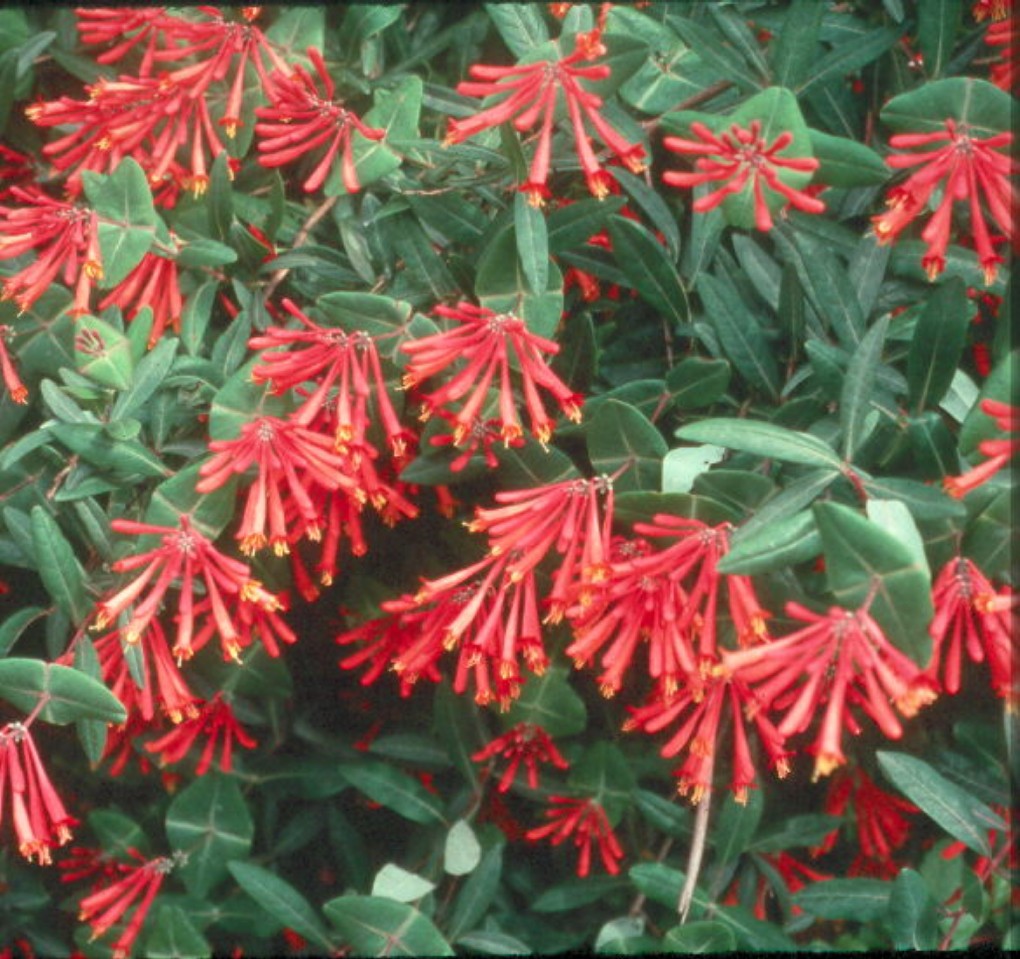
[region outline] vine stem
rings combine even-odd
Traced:
[[[338,194],[325,199],[309,216],[302,225],[295,237],[291,249],[295,249],[303,245],[314,228],[331,209],[335,206],[339,199]],[[290,271],[290,268],[284,268],[274,272],[265,289],[264,300],[269,301],[276,289]]]
[[[705,792],[701,802],[698,806],[695,819],[691,847],[689,854],[685,882],[680,894],[677,908],[681,925],[686,923],[692,902],[697,881],[699,876],[706,843],[711,804],[712,790],[710,786]]]

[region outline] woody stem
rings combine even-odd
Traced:
[[[334,195],[326,199],[313,211],[295,236],[291,249],[295,249],[303,245],[311,232],[318,223],[332,208],[337,202],[340,196]],[[289,273],[289,268],[283,268],[273,273],[265,289],[264,301],[269,301],[278,286]]]
[[[700,871],[706,843],[711,803],[712,791],[710,786],[705,792],[696,812],[691,846],[689,854],[685,882],[680,894],[677,910],[682,924],[686,923]]]

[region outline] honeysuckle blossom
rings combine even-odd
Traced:
[[[98,310],[103,311],[112,306],[120,307],[125,319],[130,322],[146,307],[152,311],[152,326],[147,345],[151,348],[158,342],[167,328],[179,334],[183,300],[179,285],[177,264],[175,260],[147,252],[135,268],[98,303]]]
[[[846,762],[841,746],[844,729],[855,733],[860,727],[851,707],[860,707],[888,738],[899,739],[903,730],[891,704],[908,718],[937,697],[932,684],[913,661],[890,642],[864,606],[853,613],[835,606],[822,615],[793,602],[784,607],[788,616],[807,625],[786,637],[739,651],[722,651],[720,672],[737,676],[750,687],[762,708],[786,710],[776,729],[784,738],[806,731],[820,708],[824,712],[818,735],[810,750],[816,757],[814,779],[827,775]]]
[[[2,299],[13,299],[21,312],[30,308],[58,279],[74,290],[72,316],[89,312],[90,293],[95,282],[103,276],[96,214],[86,206],[54,199],[33,186],[26,188],[15,186],[8,191],[10,198],[19,202],[18,206],[0,205],[0,261],[13,258],[35,249],[37,255],[33,262],[2,281]]]
[[[950,239],[955,201],[967,201],[972,239],[988,285],[995,280],[1002,256],[995,251],[982,203],[1003,235],[1012,240],[1016,198],[1009,180],[1016,166],[1002,149],[1012,144],[1013,133],[1005,132],[982,138],[975,136],[966,124],[947,117],[943,129],[934,132],[895,134],[888,143],[895,150],[931,147],[926,150],[893,154],[886,158],[886,163],[895,170],[921,167],[888,192],[886,202],[889,210],[871,219],[879,243],[892,242],[914,220],[927,213],[929,200],[938,188],[942,198],[920,234],[928,246],[921,263],[931,280],[945,269],[945,255]]]
[[[960,691],[961,679],[961,662],[964,649],[972,662],[988,661],[993,690],[1014,710],[1020,701],[1020,685],[1016,673],[1018,623],[1015,610],[1020,603],[1007,586],[997,591],[976,565],[968,558],[957,556],[943,567],[933,583],[932,594],[935,615],[929,628],[933,641],[932,653],[926,674],[934,680],[941,680],[942,689],[952,695]]]
[[[123,874],[113,882],[83,898],[79,905],[78,919],[91,925],[91,942],[99,939],[132,909],[133,913],[112,945],[112,959],[127,959],[166,876],[186,859],[183,853],[176,853],[172,856],[147,860],[132,848],[129,853],[137,864],[127,864]]]
[[[549,391],[569,420],[580,422],[582,397],[572,391],[547,365],[542,354],[557,354],[559,345],[530,331],[522,318],[508,313],[500,313],[462,301],[453,307],[437,306],[434,311],[439,316],[461,324],[447,331],[404,342],[400,349],[411,357],[403,378],[405,388],[415,387],[423,381],[457,367],[450,379],[424,396],[422,416],[426,418],[439,408],[466,399],[454,417],[454,442],[460,444],[465,440],[483,411],[491,386],[498,389],[498,411],[502,436],[507,443],[519,439],[523,434],[512,384],[511,365],[515,364],[519,371],[526,410],[530,420],[532,433],[543,445],[549,441],[554,425],[543,404],[538,389]]]
[[[313,192],[322,186],[339,152],[342,183],[349,194],[360,191],[353,150],[353,135],[355,131],[367,140],[380,141],[385,137],[385,130],[369,127],[352,111],[335,99],[335,87],[319,51],[309,47],[307,52],[322,86],[322,93],[316,86],[314,79],[297,63],[284,75],[274,75],[270,94],[271,106],[256,108],[259,163],[266,168],[282,167],[327,144],[327,149],[303,184],[305,192]]]
[[[695,164],[696,172],[665,171],[662,181],[671,186],[686,188],[723,181],[720,187],[694,201],[691,208],[696,212],[705,212],[718,206],[729,196],[740,193],[750,181],[753,192],[756,229],[766,231],[772,229],[773,219],[767,203],[766,190],[780,194],[793,207],[807,213],[822,213],[825,208],[824,203],[806,192],[789,186],[779,177],[782,170],[811,173],[819,167],[818,160],[808,157],[783,157],[778,155],[793,143],[793,134],[784,131],[769,145],[762,136],[760,121],[754,119],[746,129],[734,123],[727,131],[717,135],[701,122],[692,123],[690,129],[696,140],[667,135],[662,142],[671,152],[699,157]]]
[[[237,720],[230,704],[218,693],[213,699],[203,704],[196,715],[177,725],[163,736],[145,743],[145,751],[158,756],[161,765],[175,764],[183,760],[197,743],[204,740],[195,771],[196,775],[204,775],[212,765],[218,742],[221,748],[218,766],[221,772],[231,773],[234,741],[249,750],[258,744],[245,730]]]
[[[21,380],[7,346],[6,340],[13,335],[13,328],[5,324],[0,324],[0,376],[11,400],[18,404],[27,404],[28,390]]]
[[[637,535],[678,541],[656,551],[646,539],[631,542],[608,567],[598,602],[568,610],[575,639],[565,650],[579,668],[588,665],[601,653],[600,689],[609,697],[621,689],[639,646],[647,644],[647,672],[668,698],[682,681],[698,683],[699,659],[713,660],[717,649],[717,623],[720,585],[725,582],[730,613],[740,646],[769,638],[765,620],[771,615],[761,608],[748,577],[719,574],[715,567],[727,550],[731,527],[727,523],[713,528],[699,521],[658,513],[651,523],[634,524]]]
[[[737,802],[743,804],[748,801],[748,789],[757,786],[757,777],[745,726],[745,715],[752,717],[759,740],[771,764],[782,779],[789,772],[788,753],[785,748],[785,738],[758,707],[758,702],[745,683],[737,676],[728,676],[706,669],[672,695],[656,694],[648,705],[632,709],[624,729],[638,729],[651,734],[680,725],[660,751],[662,757],[671,758],[686,750],[687,758],[675,774],[679,792],[697,805],[712,788],[723,719],[728,714],[732,740],[732,756],[730,788]]]
[[[7,801],[20,854],[30,861],[34,859],[40,864],[51,863],[50,849],[63,845],[71,839],[71,827],[77,823],[67,812],[43,765],[28,726],[19,722],[11,722],[0,728],[0,825]]]
[[[584,87],[584,82],[607,79],[612,71],[607,64],[580,65],[606,54],[598,31],[577,35],[575,51],[555,61],[541,61],[509,67],[474,65],[469,68],[470,81],[461,82],[456,89],[462,95],[482,97],[509,93],[504,99],[472,116],[449,121],[446,144],[458,143],[484,130],[509,122],[521,133],[541,124],[527,182],[520,187],[532,205],[539,206],[550,194],[547,184],[551,166],[552,142],[558,99],[565,101],[578,157],[590,192],[599,199],[609,194],[612,175],[601,164],[593,149],[586,125],[590,125],[606,148],[633,172],[644,170],[645,148],[624,138],[601,114],[602,98]]]
[[[269,545],[278,556],[289,553],[288,504],[305,520],[305,533],[314,540],[320,536],[320,514],[309,492],[313,485],[328,489],[337,489],[343,485],[353,497],[356,485],[342,472],[344,462],[335,451],[332,440],[301,425],[294,419],[286,420],[271,416],[261,416],[243,425],[237,439],[210,441],[209,448],[215,455],[200,467],[196,492],[206,493],[222,487],[228,480],[254,466],[257,472],[249,490],[237,535],[241,552],[250,556]]]
[[[538,789],[538,764],[550,764],[561,770],[569,769],[569,764],[556,747],[551,737],[541,726],[527,722],[519,722],[505,733],[492,740],[483,748],[472,755],[472,761],[481,762],[498,757],[509,761],[497,786],[498,792],[506,792],[511,786],[522,763],[525,768],[528,786],[532,789]]]
[[[974,489],[982,485],[1004,468],[1020,450],[1020,438],[1003,438],[981,440],[977,449],[988,459],[958,476],[948,476],[944,478],[943,485],[947,493],[955,498],[961,498]],[[983,412],[994,419],[997,427],[1003,433],[1020,433],[1020,408],[1011,406],[1003,402],[990,399],[983,399],[979,405]]]
[[[224,646],[235,658],[238,650],[238,631],[228,605],[247,595],[267,609],[278,609],[278,600],[253,580],[248,566],[216,550],[207,538],[193,527],[187,515],[181,514],[178,529],[122,519],[112,520],[111,527],[114,531],[131,535],[157,535],[162,537],[162,544],[155,549],[119,560],[111,565],[114,572],[142,571],[132,582],[100,602],[97,607],[96,628],[103,628],[131,609],[131,614],[120,634],[127,643],[136,643],[159,611],[171,586],[179,580],[176,621],[177,629],[173,652],[178,659],[189,659],[193,652],[192,640],[196,624],[196,581],[201,584],[209,603],[208,613]]]
[[[907,816],[920,812],[917,807],[903,798],[882,790],[860,766],[849,766],[835,772],[830,783],[823,808],[826,815],[843,817],[849,808],[853,810],[858,849],[858,854],[850,874],[872,874],[882,872],[892,879],[900,869],[892,857],[894,852],[905,844],[911,829],[911,823]],[[835,846],[840,830],[838,826],[823,838],[821,843],[810,851],[816,857],[825,854]]]
[[[602,805],[594,799],[581,799],[554,795],[549,797],[549,807],[544,812],[550,823],[529,830],[525,837],[532,842],[547,838],[554,847],[571,838],[579,851],[579,856],[576,870],[578,877],[585,878],[590,870],[593,845],[597,848],[603,866],[610,875],[619,874],[619,864],[624,854]]]

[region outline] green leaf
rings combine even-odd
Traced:
[[[728,361],[688,357],[671,369],[666,375],[666,386],[670,393],[673,403],[681,409],[696,409],[710,405],[724,395],[731,379],[731,369]]]
[[[793,895],[793,902],[811,915],[822,919],[872,922],[885,914],[888,907],[892,884],[882,880],[863,878],[835,879],[812,883]]]
[[[921,667],[927,663],[930,654],[931,642],[927,629],[933,615],[929,576],[915,558],[912,551],[893,535],[850,508],[836,503],[828,502],[814,504],[815,518],[822,540],[829,586],[840,605],[848,609],[857,609],[874,588],[875,592],[869,611],[886,633],[892,643],[904,651]]]
[[[371,895],[404,903],[409,903],[421,899],[436,888],[436,884],[393,863],[388,863],[379,870],[373,881]]]
[[[728,44],[722,43],[718,32],[709,29],[690,19],[667,12],[666,21],[681,37],[690,48],[696,51],[700,58],[737,86],[744,92],[755,92],[761,89],[763,84],[748,67],[744,59],[732,50]]]
[[[675,838],[688,838],[692,829],[690,808],[648,790],[637,788],[632,791],[632,799],[648,823],[660,831]]]
[[[1012,101],[1010,95],[986,80],[969,77],[953,77],[923,84],[913,90],[895,97],[885,104],[880,115],[881,121],[895,131],[917,133],[945,132],[945,119],[950,118],[969,127],[973,136],[985,138],[1011,129]]]
[[[129,339],[110,324],[91,316],[83,315],[76,321],[75,352],[76,368],[83,374],[98,383],[124,391],[130,386],[133,376],[133,362]]]
[[[748,536],[740,527],[734,535],[730,550],[717,565],[719,572],[729,575],[755,575],[803,562],[821,553],[821,541],[810,510],[802,510],[792,515],[757,528]]]
[[[549,276],[549,248],[546,222],[541,210],[531,205],[523,193],[517,192],[514,202],[515,234],[518,257],[530,292],[537,294],[546,290]]]
[[[177,338],[162,339],[139,363],[134,373],[130,387],[119,395],[110,413],[110,420],[124,419],[133,415],[142,408],[163,383],[173,363],[179,344]]]
[[[433,923],[414,907],[388,899],[369,896],[344,895],[328,902],[322,907],[327,917],[336,927],[355,955],[364,956],[452,956],[455,952]]]
[[[520,696],[513,702],[507,715],[510,723],[527,722],[542,726],[548,734],[554,738],[573,735],[583,731],[587,723],[587,713],[584,703],[568,682],[566,668],[552,665],[540,676],[530,677],[524,685]]]
[[[705,495],[634,491],[619,493],[615,499],[614,518],[617,523],[625,525],[643,521],[650,521],[656,513],[669,513],[691,519],[697,519],[712,525],[724,522],[738,521],[741,515],[730,506]]]
[[[831,78],[843,78],[875,60],[892,47],[903,33],[902,28],[886,27],[864,32],[855,38],[839,44],[829,53],[815,61],[807,79],[796,88],[797,95],[801,95],[818,84]]]
[[[31,529],[33,546],[38,572],[48,593],[62,610],[76,623],[82,623],[91,612],[91,604],[87,597],[85,587],[85,574],[72,549],[56,522],[42,506],[34,506],[31,511]]]
[[[285,927],[293,930],[305,938],[330,952],[335,949],[336,945],[306,899],[292,886],[272,872],[249,862],[234,861],[226,864],[230,873],[241,888],[258,903],[260,907],[273,916]]]
[[[965,345],[970,322],[970,313],[964,282],[958,278],[953,278],[935,288],[927,297],[915,325],[907,361],[908,398],[913,411],[919,413],[926,408],[935,408],[948,391]]]
[[[76,731],[90,765],[94,768],[98,767],[106,747],[108,726],[106,721],[95,719],[79,719],[76,724]],[[74,647],[74,668],[102,684],[102,669],[93,644],[87,637],[82,637]]]
[[[834,136],[811,128],[809,132],[814,158],[820,162],[814,174],[815,179],[831,187],[852,188],[879,185],[889,179],[890,171],[881,156],[865,145],[849,138]]]
[[[8,656],[10,650],[24,632],[35,620],[43,618],[46,614],[46,610],[38,606],[27,606],[16,611],[7,616],[0,625],[0,659]]]
[[[464,883],[455,901],[452,913],[446,927],[449,938],[456,942],[462,934],[474,928],[484,917],[497,893],[502,872],[504,843],[499,843],[487,850],[477,866]]]
[[[112,809],[93,809],[87,815],[88,824],[104,851],[111,856],[123,859],[127,856],[129,850],[133,848],[147,855],[150,851],[150,845],[145,833],[134,819]]]
[[[876,479],[862,477],[861,485],[869,497],[894,500],[905,504],[917,520],[962,519],[966,511],[961,502],[949,496],[940,489],[916,480],[883,477]]]
[[[630,284],[651,305],[674,323],[686,323],[689,318],[689,308],[686,295],[675,266],[660,243],[640,224],[618,215],[612,215],[607,222],[615,260]]]
[[[181,326],[181,340],[187,353],[192,356],[199,356],[206,330],[208,326],[219,285],[218,281],[209,280],[198,287],[188,298],[182,311]]]
[[[463,935],[456,940],[456,944],[468,950],[468,954],[495,955],[529,955],[533,953],[533,948],[518,939],[505,933],[493,930],[477,930],[470,933]]]
[[[987,834],[990,829],[1005,830],[1006,826],[1002,819],[986,805],[972,796],[962,788],[944,777],[923,761],[907,754],[879,750],[876,755],[883,773],[903,794],[953,837],[981,856],[991,855]]]
[[[716,920],[699,920],[669,929],[663,936],[662,943],[671,953],[686,955],[736,951],[737,940],[732,927]]]
[[[669,449],[659,430],[636,408],[618,400],[609,400],[600,406],[588,427],[586,440],[589,457],[596,471],[611,475],[620,470],[625,470],[613,481],[617,491],[659,489],[663,458]]]
[[[988,415],[981,409],[980,400],[991,399],[1010,404],[1015,403],[1015,386],[1020,380],[1020,350],[1013,350],[1008,356],[994,366],[977,395],[973,397],[973,403],[962,423],[959,438],[959,455],[970,458],[975,457],[982,459],[979,452],[979,445],[983,440],[997,438],[1001,436],[993,418]]]
[[[209,772],[179,793],[167,809],[165,827],[170,846],[188,852],[187,862],[176,872],[190,893],[203,898],[227,876],[231,861],[245,858],[250,851],[254,830],[252,818],[237,782],[217,772]]]
[[[893,883],[888,905],[888,919],[894,947],[899,950],[936,950],[939,941],[937,905],[928,890],[920,874],[912,869],[901,869]]]
[[[471,873],[480,863],[482,856],[482,850],[474,831],[466,820],[459,820],[453,824],[447,835],[444,850],[444,871],[451,875],[462,876]]]
[[[877,424],[877,417],[872,408],[876,374],[881,358],[889,321],[888,316],[884,316],[869,329],[852,355],[844,379],[840,397],[840,422],[842,431],[844,456],[849,462]]]
[[[918,7],[917,40],[924,62],[924,72],[927,79],[932,80],[942,75],[952,54],[957,35],[961,25],[962,0],[930,0]]]
[[[570,911],[603,900],[610,894],[627,886],[626,882],[622,878],[609,876],[592,876],[583,878],[573,878],[546,888],[530,905],[531,910],[541,913],[557,913]]]
[[[731,862],[747,849],[758,828],[764,808],[764,799],[761,791],[757,789],[748,790],[746,803],[738,803],[730,792],[726,794],[712,833],[712,842],[714,846],[718,863],[723,864]]]
[[[826,9],[812,0],[795,0],[788,8],[783,23],[783,27],[774,44],[770,46],[769,55],[774,81],[779,86],[794,88],[806,78],[813,62],[818,59],[820,31]]]
[[[755,454],[767,458],[805,465],[839,469],[842,463],[840,457],[827,443],[808,433],[794,431],[771,423],[727,418],[708,418],[681,428],[677,432],[678,437],[687,441],[711,443]]]
[[[515,57],[520,58],[548,41],[549,37],[541,11],[532,4],[518,3],[486,3],[484,8],[506,46]]]
[[[26,713],[32,711],[43,697],[47,702],[38,714],[38,718],[46,722],[62,725],[84,719],[95,719],[117,724],[126,721],[126,711],[118,699],[100,682],[73,668],[36,659],[12,658],[0,660],[0,697]]]
[[[779,394],[779,373],[774,354],[759,323],[731,283],[705,273],[698,278],[697,289],[705,308],[707,316],[718,336],[723,349],[748,383],[775,399]]]
[[[834,829],[838,828],[841,821],[839,817],[810,813],[792,815],[760,830],[748,847],[749,851],[766,853],[777,852],[794,848],[803,848],[817,846]]]
[[[438,799],[417,780],[384,762],[364,760],[340,765],[341,771],[352,785],[371,799],[392,810],[408,820],[422,824],[445,822]]]
[[[98,235],[103,271],[101,286],[108,289],[117,285],[139,264],[152,245],[160,219],[155,210],[146,174],[135,160],[129,157],[122,160],[111,175],[102,175],[89,170],[82,173],[82,181],[85,193],[98,218]]]
[[[634,775],[624,755],[616,745],[608,742],[596,742],[587,748],[580,758],[570,768],[569,785],[603,805],[612,822],[629,803],[631,789],[636,785]]]
[[[680,447],[670,450],[662,461],[662,475],[661,488],[663,493],[686,493],[691,491],[696,479],[707,471],[711,465],[719,462],[726,454],[726,450],[722,447],[707,444],[693,447]]]
[[[211,947],[184,909],[170,903],[161,903],[154,912],[153,917],[147,923],[150,932],[145,939],[144,954],[151,959],[204,959],[211,954]]]
[[[257,361],[253,360],[234,373],[215,394],[212,400],[209,413],[209,434],[211,439],[218,440],[234,439],[239,436],[243,426],[262,416],[282,416],[289,409],[287,397],[273,395],[270,383],[257,383],[252,380],[252,370]]]
[[[198,472],[202,464],[195,462],[181,470],[174,476],[158,485],[153,492],[144,515],[144,522],[163,526],[176,527],[182,514],[188,515],[195,529],[213,541],[232,519],[237,483],[233,480],[211,493],[199,494],[194,491],[199,478]]]
[[[930,571],[924,547],[924,542],[909,509],[903,502],[892,500],[885,500],[872,497],[866,502],[866,511],[869,519],[900,541],[912,554],[916,563],[930,578]]]

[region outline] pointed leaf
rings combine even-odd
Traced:
[[[880,880],[864,878],[835,879],[812,883],[795,894],[793,898],[794,903],[815,917],[825,919],[871,922],[885,914],[888,907],[892,883]]]
[[[353,763],[345,763],[340,767],[344,775],[352,785],[371,799],[392,810],[410,821],[423,824],[445,821],[438,799],[417,780],[384,762],[366,760]]]
[[[687,323],[689,316],[687,297],[674,264],[658,241],[640,224],[618,215],[609,217],[608,228],[615,260],[631,285],[650,304],[674,323]]]
[[[280,921],[284,927],[292,929],[300,935],[330,952],[335,949],[335,945],[311,906],[295,888],[272,872],[250,862],[228,862],[227,867],[238,885],[266,911]]]
[[[118,699],[99,681],[74,668],[34,659],[12,657],[0,661],[0,697],[26,713],[32,711],[44,697],[47,703],[37,715],[44,722],[62,725],[82,719],[96,719],[115,724],[125,722],[126,711]]]
[[[927,408],[933,408],[942,400],[950,386],[966,341],[970,320],[965,284],[958,278],[953,278],[937,287],[927,298],[916,322],[907,363],[907,374],[910,402],[914,411],[918,413]]]
[[[541,293],[547,288],[549,272],[549,252],[548,237],[545,218],[541,210],[530,204],[523,193],[517,192],[514,202],[515,234],[518,256],[529,290],[533,293]]]
[[[663,458],[669,449],[662,435],[648,419],[634,407],[618,400],[609,400],[599,407],[587,430],[587,448],[593,467],[599,472],[611,475],[622,469],[626,470],[613,482],[618,491],[659,489]]]
[[[881,359],[888,323],[888,316],[882,318],[870,328],[852,355],[843,383],[840,398],[840,419],[843,436],[843,451],[848,462],[873,430],[876,420],[872,410],[872,402],[877,368]]]
[[[690,441],[711,443],[769,458],[806,465],[839,469],[842,463],[837,453],[822,440],[808,433],[794,431],[771,423],[727,418],[708,418],[681,428],[677,433],[678,438]]]
[[[355,955],[363,956],[452,956],[455,952],[432,922],[412,906],[379,897],[345,895],[327,902],[323,908],[326,915],[339,931]]]

